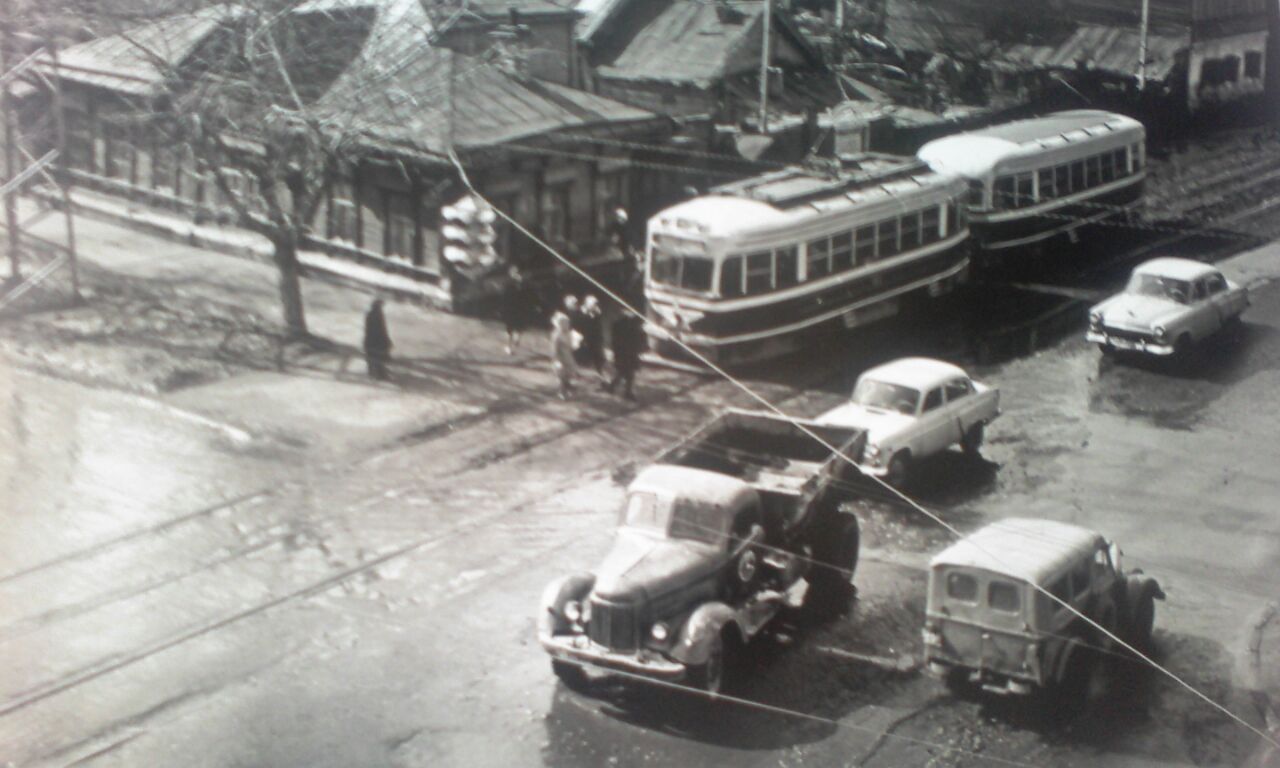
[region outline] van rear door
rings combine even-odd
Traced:
[[[1025,675],[1026,647],[1027,585],[1023,582],[986,571],[941,566],[934,571],[930,599],[930,619],[937,622],[945,656],[965,667],[990,670],[1006,674]]]

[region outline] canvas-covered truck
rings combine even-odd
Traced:
[[[833,452],[789,420],[765,413],[730,409],[660,455],[630,483],[611,550],[595,571],[570,575],[550,583],[543,594],[538,626],[540,644],[551,655],[553,672],[572,688],[584,684],[587,666],[669,681],[716,693],[731,684],[737,652],[760,633],[785,605],[830,605],[849,590],[858,559],[859,533],[857,517],[840,508],[859,470],[839,455],[857,458],[867,438],[863,429],[799,422],[839,451]]]

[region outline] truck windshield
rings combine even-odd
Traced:
[[[919,400],[919,391],[909,387],[872,380],[862,380],[857,385],[853,394],[853,402],[870,409],[889,410],[905,414],[914,414]]]
[[[624,513],[623,525],[630,527],[644,529],[652,532],[665,533],[669,518],[667,505],[659,504],[658,500],[654,494],[641,492],[630,494]]]
[[[1187,303],[1190,292],[1190,286],[1187,281],[1148,274],[1134,274],[1125,292],[1138,295],[1169,299],[1182,304]]]
[[[723,514],[719,508],[713,505],[697,503],[686,500],[675,501],[671,522],[670,537],[675,538],[689,539],[717,545],[723,538]]]

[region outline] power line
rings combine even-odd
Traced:
[[[659,325],[658,330],[666,339],[679,346],[709,369],[762,405],[769,411],[786,420],[808,436],[918,511],[959,539],[964,538],[958,529],[883,480],[871,474],[841,450],[707,358]],[[1034,589],[1062,607],[1093,628],[1150,665],[1191,693],[1278,749],[1280,742],[1234,713],[1170,670],[1164,667],[1047,589],[1033,582],[1026,582]],[[495,206],[476,190],[456,154],[451,152],[450,157],[464,184],[472,193],[492,207],[502,217],[549,253],[635,316],[644,319],[643,314],[580,267],[539,238],[505,212]],[[983,551],[985,555],[1000,564],[1004,560],[991,552]]]

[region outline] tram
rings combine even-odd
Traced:
[[[959,174],[968,181],[969,191],[966,202],[976,248],[988,254],[1035,246],[1063,233],[1074,240],[1079,228],[1115,217],[1130,217],[1141,202],[1146,172],[1145,131],[1141,123],[1129,117],[1100,110],[1074,110],[1012,122],[941,138],[925,144],[916,155],[936,171]]]
[[[963,205],[967,187],[963,177],[933,170],[915,158],[870,154],[844,160],[832,173],[794,167],[713,188],[709,193],[666,209],[648,220],[645,286],[652,348],[668,359],[689,358],[685,345],[719,364],[737,364],[771,358],[798,349],[810,335],[834,328],[854,328],[894,315],[908,297],[942,295],[967,278],[969,230]]]

